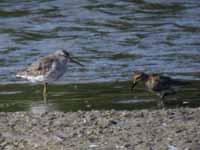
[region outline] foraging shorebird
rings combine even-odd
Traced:
[[[135,72],[132,79],[133,81],[131,89],[133,90],[136,84],[139,82],[143,81],[144,84],[147,89],[148,90],[155,93],[159,96],[161,100],[165,98],[164,97],[168,95],[175,94],[176,92],[173,87],[185,84],[186,82],[176,80],[166,76],[164,76],[157,74],[147,74],[143,72]]]
[[[18,72],[15,76],[27,79],[32,82],[43,82],[44,84],[43,93],[43,97],[46,102],[47,92],[47,83],[54,81],[61,77],[66,71],[66,67],[69,62],[75,63],[81,66],[83,66],[82,64],[71,58],[68,52],[64,50],[59,50],[54,53],[41,58],[37,61],[33,63],[29,66],[23,70]]]

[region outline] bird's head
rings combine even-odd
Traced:
[[[65,50],[59,50],[54,53],[58,56],[62,56],[69,60],[70,62],[75,63],[81,66],[85,66],[74,59],[70,56],[69,52],[68,52]]]
[[[58,56],[65,56],[63,57],[69,58],[70,56],[69,52],[68,52],[64,50],[59,50],[54,53]]]
[[[148,77],[148,75],[143,72],[136,71],[136,73],[135,71],[132,77],[132,83],[131,90],[133,90],[133,89],[138,82],[146,80]]]

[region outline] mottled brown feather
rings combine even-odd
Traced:
[[[52,65],[55,59],[55,57],[51,57],[50,55],[45,57],[40,58],[40,59],[29,66],[24,70],[18,73],[18,74],[25,75],[36,76],[40,75],[44,75],[51,69],[51,65]]]

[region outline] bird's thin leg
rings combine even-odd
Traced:
[[[177,92],[173,89],[169,89],[165,91],[164,91],[159,94],[160,95],[160,99],[162,100],[166,97],[164,96],[175,94]]]
[[[158,108],[162,109],[163,108],[165,107],[165,104],[163,100],[161,99],[159,99],[157,103]]]
[[[176,93],[177,92],[173,89],[168,89],[168,90],[160,92],[158,94],[160,97],[159,103],[159,107],[164,107],[165,106],[164,101],[165,103],[164,99],[166,96],[171,95]]]
[[[163,101],[165,97],[167,94],[168,93],[163,92],[161,93],[160,94],[160,100],[162,100]]]
[[[45,103],[47,102],[47,82],[44,82],[43,94],[43,98]]]
[[[166,93],[161,91],[162,92],[156,92],[156,95],[160,97],[160,100],[163,100],[166,95]]]
[[[161,98],[158,100],[157,106],[160,108],[164,108],[165,107],[164,98],[166,95],[166,93],[164,92],[160,92],[156,94]]]

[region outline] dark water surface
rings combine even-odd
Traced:
[[[1,0],[0,5],[0,111],[15,111],[35,109],[39,109],[60,110],[64,111],[84,109],[130,109],[153,108],[157,98],[147,92],[142,91],[140,87],[135,93],[131,93],[129,87],[129,80],[133,70],[144,70],[148,72],[156,72],[165,74],[172,77],[184,80],[189,80],[191,84],[184,88],[175,97],[169,98],[168,106],[175,107],[180,104],[191,106],[198,106],[200,98],[199,92],[200,86],[200,0],[109,0],[105,1],[101,0],[75,0],[71,1],[63,0],[40,0],[36,1],[26,0]],[[47,106],[43,104],[40,85],[33,85],[28,82],[15,77],[16,71],[31,63],[39,57],[55,51],[58,49],[65,49],[69,51],[80,61],[86,66],[82,68],[75,65],[70,65],[67,73],[57,83],[50,86],[49,102]]]

